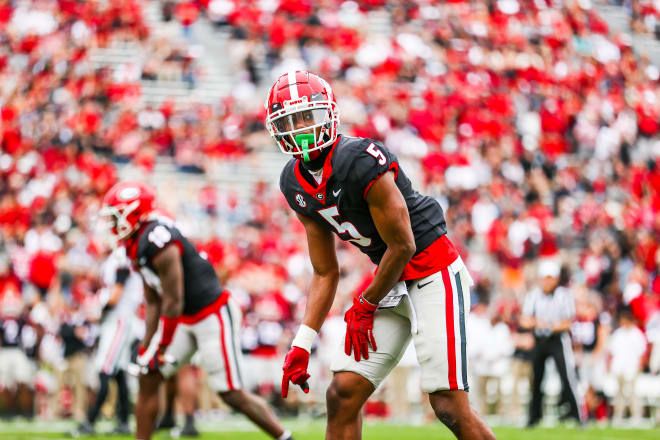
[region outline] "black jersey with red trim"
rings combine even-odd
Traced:
[[[420,194],[412,188],[411,182],[400,168],[397,157],[381,143],[372,139],[341,136],[336,143],[326,159],[322,174],[322,180],[319,185],[310,173],[303,168],[299,160],[291,159],[285,166],[280,177],[280,188],[292,210],[316,221],[339,236],[342,240],[351,242],[370,258],[373,263],[379,264],[387,246],[378,233],[370,213],[365,197],[370,187],[381,175],[390,170],[394,172],[396,184],[403,196],[408,208],[417,251],[421,252],[447,232],[443,210],[435,199]]]
[[[148,223],[142,227],[136,241],[127,252],[131,258],[147,285],[162,295],[162,289],[160,279],[156,273],[152,263],[155,256],[169,245],[177,245],[181,252],[181,259],[184,281],[183,315],[192,315],[199,311],[216,300],[222,292],[221,285],[213,267],[180,232],[169,219],[159,219]]]
[[[23,317],[11,318],[0,318],[0,346],[4,348],[8,348],[12,347],[19,348],[30,358],[36,358],[38,343],[38,333],[36,327],[27,318]]]

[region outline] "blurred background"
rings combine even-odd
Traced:
[[[519,320],[526,295],[538,285],[537,266],[540,259],[552,259],[562,266],[559,283],[572,291],[577,308],[571,331],[582,409],[593,421],[642,426],[660,422],[660,40],[660,1],[529,0],[449,1],[233,0],[155,1],[0,0],[0,318],[3,348],[23,352],[20,373],[0,367],[0,417],[20,416],[48,420],[70,417],[79,421],[99,385],[92,361],[97,342],[102,282],[100,266],[109,253],[97,217],[103,195],[118,179],[144,179],[158,191],[160,204],[175,217],[181,229],[207,256],[244,311],[242,342],[249,384],[286,415],[323,416],[329,362],[343,337],[343,313],[352,296],[368,283],[375,267],[354,248],[338,242],[341,278],[335,302],[314,351],[311,394],[297,393],[285,402],[278,398],[282,360],[301,318],[311,272],[303,229],[279,192],[277,177],[287,158],[278,151],[264,127],[266,92],[276,77],[294,68],[313,70],[331,83],[341,110],[341,133],[382,140],[398,157],[417,190],[437,198],[445,210],[450,233],[477,284],[473,290],[468,349],[474,404],[492,423],[525,424],[530,391],[529,353],[534,339],[520,329]],[[421,393],[414,354],[410,352],[364,409],[367,416],[404,420],[432,420]],[[551,363],[544,382],[546,417],[554,421],[562,416],[562,389]],[[634,349],[614,335],[630,314],[643,339]],[[212,414],[219,405],[210,392],[200,392],[199,414]],[[204,374],[193,370],[202,390]]]

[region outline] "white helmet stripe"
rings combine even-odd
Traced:
[[[288,79],[290,95],[290,99],[293,100],[297,100],[299,97],[298,91],[296,83],[296,71],[294,70],[288,72]]]

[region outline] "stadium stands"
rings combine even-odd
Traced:
[[[75,319],[94,321],[93,298],[100,286],[96,272],[105,248],[96,218],[102,195],[120,176],[144,176],[159,192],[163,204],[204,249],[245,311],[244,349],[252,365],[277,364],[297,325],[309,273],[302,228],[278,193],[277,177],[283,161],[263,128],[263,101],[271,79],[292,68],[308,68],[330,79],[341,108],[344,134],[378,138],[400,157],[418,187],[438,198],[446,209],[450,232],[478,284],[472,303],[485,302],[490,317],[507,307],[513,310],[506,320],[512,340],[517,341],[519,305],[535,280],[535,266],[540,257],[560,259],[566,268],[565,280],[587,311],[580,320],[616,329],[619,306],[631,306],[650,343],[637,388],[644,403],[657,409],[660,357],[660,68],[635,52],[626,36],[612,33],[588,0],[408,1],[213,0],[193,2],[177,9],[175,2],[126,0],[106,2],[0,0],[0,229],[0,319],[15,315],[17,303],[40,330],[40,348],[30,360],[41,370],[35,389],[57,400],[65,394],[51,378],[66,369],[58,333],[61,324]],[[601,393],[612,402],[617,390],[610,381],[591,380],[590,370],[607,372],[608,350],[587,353],[588,342],[575,337],[583,394]],[[341,282],[332,314],[339,315],[372,266],[352,249],[340,243]],[[632,31],[654,34],[657,14],[650,2],[632,2]],[[513,376],[508,372],[501,383],[506,401],[512,400]],[[266,394],[278,386],[279,376],[258,385]],[[322,401],[323,382],[317,381],[313,399]],[[336,337],[331,323],[319,345]],[[45,404],[38,415],[52,417],[54,409]],[[550,382],[546,390],[559,397],[558,384]]]

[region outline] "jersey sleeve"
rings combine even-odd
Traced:
[[[180,241],[176,239],[177,235],[176,232],[172,227],[159,223],[153,227],[146,230],[140,238],[140,245],[138,251],[138,258],[142,266],[142,260],[146,263],[151,263],[156,255],[171,244],[178,244],[180,247]]]
[[[117,268],[115,277],[116,281],[116,283],[121,285],[124,286],[130,274],[130,272],[129,268],[124,266],[125,267],[121,267]]]
[[[296,191],[293,184],[294,177],[293,176],[294,172],[292,162],[289,162],[284,168],[280,176],[280,190],[287,202],[287,203],[292,210],[303,215],[307,215],[305,208],[308,205],[302,193]]]
[[[356,191],[359,191],[362,198],[366,198],[368,192],[371,187],[382,175],[391,170],[398,176],[399,166],[397,157],[383,146],[380,142],[368,140],[360,144],[358,151],[355,151],[352,176],[352,184]]]

